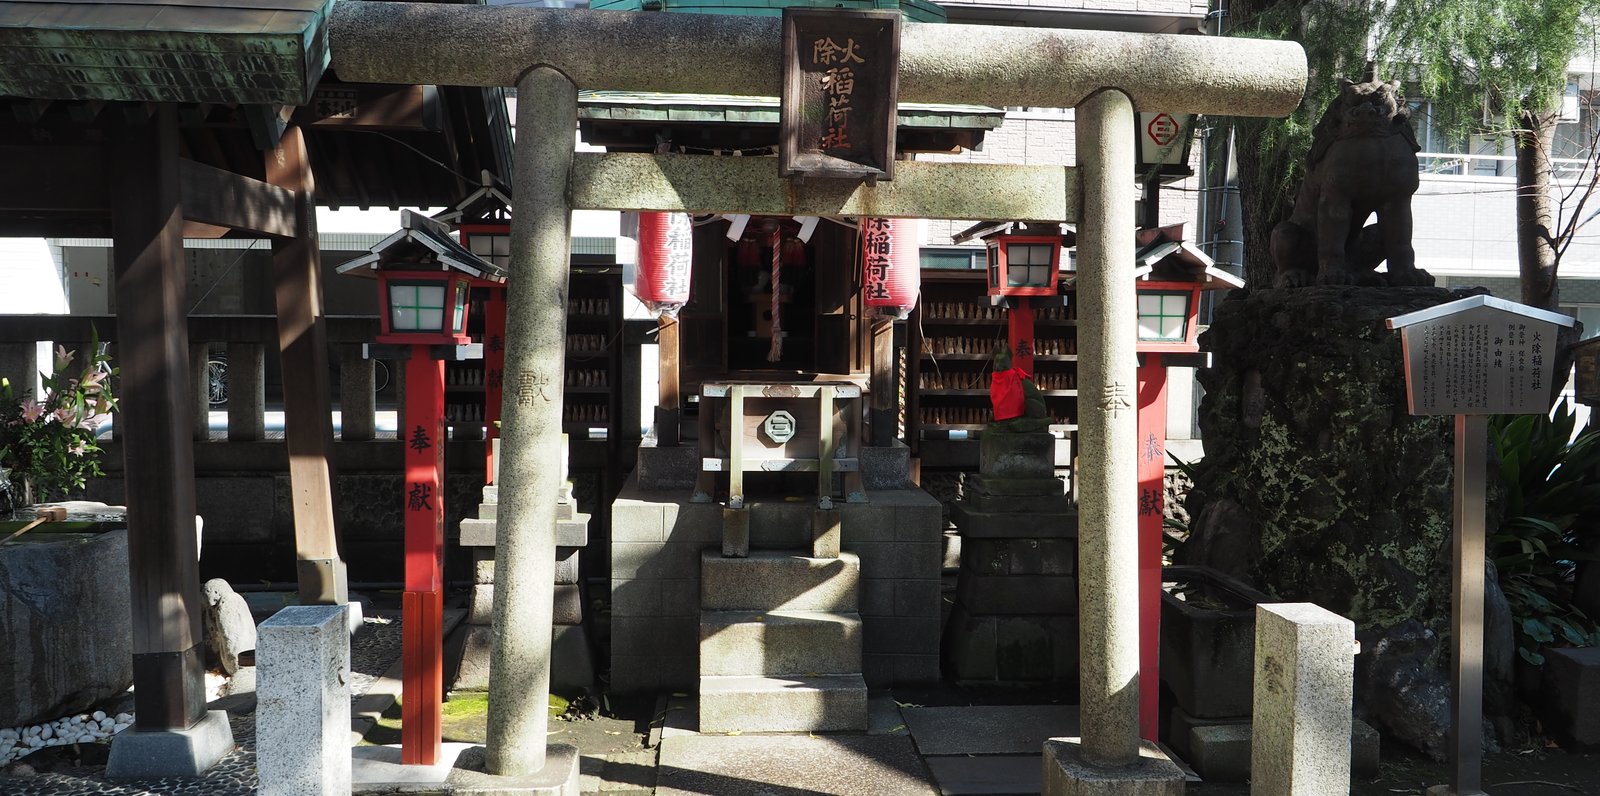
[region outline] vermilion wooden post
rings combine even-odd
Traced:
[[[406,367],[405,492],[405,587],[403,598],[402,764],[431,766],[438,761],[441,749],[442,675],[442,568],[444,508],[442,495],[444,434],[444,363],[433,358],[428,345],[414,345]]]
[[[1013,367],[1020,368],[1031,377],[1035,374],[1034,364],[1035,318],[1030,296],[1015,297],[1016,306],[1008,312],[1008,343],[1011,349]]]
[[[484,348],[483,352],[485,397],[484,420],[486,429],[485,442],[485,484],[493,484],[498,481],[494,469],[494,440],[500,437],[500,430],[497,423],[501,420],[506,312],[505,291],[503,285],[488,288],[488,299],[485,306]]]
[[[1156,742],[1159,726],[1159,672],[1160,598],[1162,586],[1162,567],[1167,386],[1167,375],[1160,353],[1142,353],[1138,374],[1138,427],[1139,541],[1140,719],[1141,737]]]

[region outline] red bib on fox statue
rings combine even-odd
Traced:
[[[1030,376],[1019,367],[993,373],[990,390],[994,421],[1002,421],[1023,416],[1025,412],[1025,397],[1022,382]]]

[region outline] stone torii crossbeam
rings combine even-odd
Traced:
[[[570,210],[597,209],[973,219],[1016,218],[1077,223],[1082,460],[1093,463],[1080,474],[1081,637],[1082,660],[1082,741],[1047,746],[1046,793],[1096,791],[1116,783],[1141,783],[1124,792],[1175,792],[1155,762],[1171,765],[1139,739],[1134,291],[1134,109],[1241,116],[1284,116],[1297,107],[1307,78],[1304,53],[1295,43],[1209,37],[959,25],[907,25],[902,36],[899,84],[901,101],[1076,108],[1078,151],[1076,168],[903,163],[892,182],[783,181],[775,159],[659,155],[573,153],[578,89],[776,96],[782,87],[780,22],[777,18],[564,10],[340,0],[329,22],[331,61],[342,79],[362,82],[516,87],[519,94],[515,178],[519,202],[512,229],[500,507],[488,750],[491,773],[525,776],[544,767],[557,470],[543,465],[559,453]]]

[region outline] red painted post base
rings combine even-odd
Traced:
[[[1139,444],[1137,472],[1139,487],[1139,520],[1138,531],[1140,654],[1140,718],[1141,738],[1156,742],[1159,729],[1159,658],[1164,508],[1164,484],[1166,427],[1167,375],[1159,353],[1142,353],[1138,374],[1138,426]]]
[[[435,765],[440,758],[442,734],[443,671],[442,662],[442,591],[404,591],[403,599],[402,763],[408,765]]]

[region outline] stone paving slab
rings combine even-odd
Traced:
[[[926,762],[936,781],[942,796],[960,796],[1014,794],[1039,794],[1042,788],[1042,754],[1028,755],[1012,755],[929,757]]]
[[[972,706],[905,708],[901,710],[918,749],[923,756],[960,755],[1041,754],[1045,739],[1079,735],[1078,706],[1045,705],[1041,706]]]
[[[809,796],[813,794],[833,794],[839,796],[931,796],[936,793],[911,742],[905,737],[887,736],[746,735],[742,736],[706,736],[665,738],[661,744],[656,794],[660,796]]]

